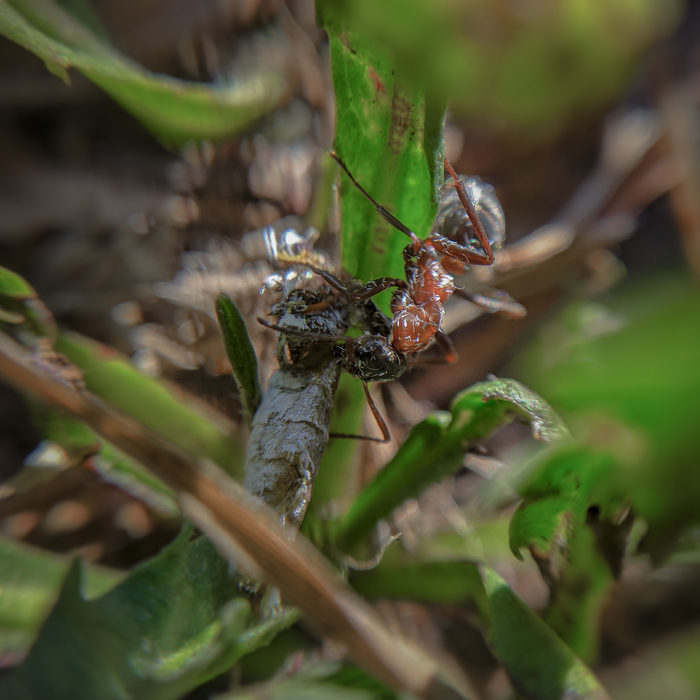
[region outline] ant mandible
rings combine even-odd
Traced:
[[[452,275],[464,271],[466,265],[491,265],[494,260],[492,244],[462,179],[456,173],[446,158],[444,162],[460,202],[472,226],[481,250],[466,242],[464,231],[454,231],[462,236],[462,240],[455,240],[435,230],[424,241],[371,197],[357,181],[335,151],[330,151],[330,155],[336,160],[355,186],[389,224],[409,237],[410,242],[403,251],[406,279],[383,277],[373,280],[356,290],[350,290],[337,277],[321,269],[313,269],[335,289],[354,301],[366,300],[391,287],[396,287],[390,303],[392,315],[392,346],[398,353],[409,355],[422,351],[434,338],[442,347],[448,362],[457,361],[457,354],[450,340],[440,329],[444,313],[444,302],[456,291]],[[502,227],[502,212],[499,223]]]

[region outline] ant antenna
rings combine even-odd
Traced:
[[[489,265],[494,262],[494,257],[490,241],[478,216],[474,205],[463,184],[450,163],[445,156],[444,161],[444,165],[450,175],[453,179],[453,183],[461,203],[464,208],[473,227],[477,237],[487,256]]]
[[[268,328],[285,334],[307,339],[316,342],[336,342],[345,340],[349,340],[352,338],[341,335],[328,335],[315,333],[304,329],[297,329],[279,325],[268,321],[262,318],[256,317],[257,322]]]
[[[348,176],[354,185],[375,208],[378,213],[391,225],[395,228],[408,236],[414,244],[420,244],[420,240],[414,232],[413,232],[382,206],[368,193],[364,189],[356,180],[340,157],[334,150],[330,150],[329,155],[338,163]]]

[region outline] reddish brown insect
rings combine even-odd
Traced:
[[[444,313],[444,302],[456,291],[452,275],[465,271],[465,265],[490,265],[494,261],[493,244],[499,245],[504,236],[504,224],[502,211],[491,187],[474,178],[459,178],[446,158],[445,166],[452,179],[443,186],[443,203],[437,221],[439,227],[424,241],[373,199],[355,179],[339,156],[331,150],[331,155],[340,165],[356,187],[387,222],[410,238],[410,242],[403,252],[405,264],[406,279],[383,277],[371,281],[357,290],[349,290],[338,278],[327,272],[316,270],[332,286],[353,300],[364,300],[392,287],[396,288],[390,306],[393,315],[392,326],[392,346],[398,352],[409,355],[421,351],[435,338],[443,349],[449,362],[455,361],[457,356],[450,340],[440,329]],[[446,186],[453,188],[461,206],[462,218],[444,190]],[[467,188],[482,195],[477,200],[479,212]],[[488,224],[490,237],[480,217],[480,212]]]

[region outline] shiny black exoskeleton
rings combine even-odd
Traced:
[[[396,380],[403,374],[407,367],[407,362],[405,354],[396,351],[387,338],[379,335],[365,335],[357,338],[347,340],[344,345],[338,345],[336,349],[336,355],[340,360],[343,367],[351,376],[365,382],[384,382]]]

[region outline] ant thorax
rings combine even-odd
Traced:
[[[459,178],[472,202],[477,215],[482,224],[492,248],[499,248],[505,240],[506,230],[504,213],[493,186],[476,177],[468,176],[460,176]],[[452,178],[448,178],[441,187],[439,207],[433,230],[437,233],[459,243],[480,246],[472,224],[460,200]]]
[[[407,263],[406,268],[407,279],[409,286],[413,291],[413,300],[415,304],[423,304],[433,297],[437,297],[442,304],[453,294],[455,289],[453,278],[444,268],[435,251],[430,245],[426,243],[415,264]]]

